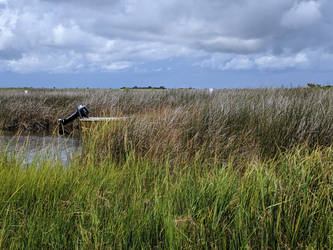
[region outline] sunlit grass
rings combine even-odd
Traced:
[[[152,248],[156,247],[171,248],[220,248],[224,247],[241,248],[333,248],[333,216],[332,212],[333,200],[333,151],[330,147],[309,152],[305,149],[295,149],[293,152],[282,154],[276,160],[258,161],[253,160],[240,163],[235,166],[232,161],[210,165],[193,162],[179,165],[165,161],[157,163],[136,156],[135,152],[129,152],[124,161],[118,164],[110,158],[96,161],[92,155],[85,155],[83,159],[74,160],[66,167],[47,159],[31,163],[28,167],[22,168],[21,162],[5,153],[0,154],[0,248],[97,248]]]

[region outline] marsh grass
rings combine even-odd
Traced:
[[[128,154],[125,161],[120,164],[108,158],[96,164],[93,151],[83,159],[75,159],[65,169],[60,162],[55,163],[50,159],[39,159],[39,164],[33,163],[22,169],[21,162],[5,153],[0,153],[0,249],[15,248],[24,249],[47,248],[87,248],[91,249],[114,248],[257,248],[333,248],[333,216],[332,212],[333,198],[333,149],[329,148],[311,151],[299,148],[291,152],[283,154],[276,160],[260,161],[252,160],[243,162],[243,168],[235,168],[232,161],[207,165],[197,162],[178,165],[165,160],[158,163],[139,157],[133,151]]]
[[[0,152],[0,248],[32,249],[37,248],[84,248],[89,249],[120,248],[146,249],[157,248],[179,249],[200,248],[222,248],[281,249],[308,248],[333,249],[333,153],[332,144],[333,126],[332,91],[328,89],[265,89],[217,91],[210,95],[205,90],[187,90],[110,92],[90,90],[83,92],[61,92],[33,93],[29,108],[38,105],[47,111],[50,106],[40,104],[43,99],[45,104],[54,94],[53,104],[59,96],[68,95],[62,102],[69,101],[61,110],[54,104],[52,116],[71,113],[78,102],[87,104],[91,112],[97,115],[123,115],[134,114],[134,118],[122,123],[106,123],[95,126],[82,136],[82,156],[73,158],[66,166],[50,157],[38,157],[23,168],[21,160],[7,152]],[[1,114],[5,121],[10,122],[23,105],[19,96],[14,103],[6,104],[15,93],[16,89],[13,93],[1,93],[0,102],[7,111]],[[17,114],[18,124],[24,120]]]
[[[273,158],[281,153],[305,144],[309,150],[320,146],[324,147],[332,145],[333,139],[333,100],[331,91],[314,91],[306,89],[281,90],[253,90],[223,91],[216,93],[212,96],[206,96],[204,91],[198,92],[170,93],[169,98],[182,94],[187,101],[177,106],[168,105],[169,101],[164,101],[166,106],[153,108],[148,112],[143,112],[134,116],[126,122],[116,126],[104,124],[93,129],[85,136],[99,139],[87,140],[99,149],[95,151],[102,158],[112,155],[116,158],[122,158],[128,151],[134,151],[139,155],[158,160],[165,159],[188,162],[195,158],[200,161],[211,162],[226,160],[232,155],[237,155],[237,160],[250,159]]]
[[[34,90],[25,95],[23,91],[15,90],[0,91],[0,126],[2,130],[55,131],[58,119],[65,117],[73,112],[78,104],[86,104],[92,116],[134,116],[135,118],[128,126],[128,140],[135,150],[144,154],[154,151],[169,154],[170,150],[176,154],[192,158],[198,151],[209,158],[227,158],[231,152],[243,155],[273,156],[281,151],[290,149],[300,144],[306,144],[310,147],[331,145],[333,136],[333,89],[311,89],[298,88],[292,89],[215,90],[211,96],[207,90],[120,91],[102,90]],[[107,147],[118,148],[117,142],[124,140],[124,131],[120,129],[117,138],[110,140],[116,143]],[[75,124],[70,129],[74,131],[80,127]]]

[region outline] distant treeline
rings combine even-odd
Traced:
[[[130,88],[132,87],[121,87],[121,89],[166,89],[166,87],[162,86],[158,87],[154,87],[150,86],[146,87],[142,87],[134,86],[135,87]]]
[[[314,83],[307,83],[307,87],[312,88],[332,88],[333,86],[331,85],[322,85]]]

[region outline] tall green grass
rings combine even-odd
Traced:
[[[290,249],[295,248],[333,248],[333,108],[332,89],[264,89],[260,90],[239,90],[217,91],[210,95],[205,90],[183,90],[124,92],[86,90],[81,92],[36,90],[31,96],[12,90],[0,93],[0,115],[3,128],[7,126],[33,128],[42,128],[43,121],[51,127],[54,119],[70,113],[77,104],[85,103],[93,115],[134,115],[131,119],[124,122],[102,124],[92,128],[82,135],[82,154],[66,164],[47,157],[37,157],[32,163],[24,164],[23,159],[7,152],[0,152],[0,248],[32,249],[37,248],[84,248],[88,249],[121,248],[254,248]]]
[[[231,155],[229,162],[221,163],[207,164],[196,161],[180,164],[175,164],[167,160],[158,162],[139,156],[134,152],[129,152],[121,163],[111,158],[96,159],[96,152],[92,151],[70,162],[67,167],[63,167],[61,162],[54,162],[50,159],[35,161],[28,166],[22,167],[22,162],[4,153],[0,153],[0,249],[14,248],[18,249],[61,248],[71,249],[78,248],[94,249],[111,248],[235,248],[272,248],[276,249],[303,248],[333,248],[333,149],[329,147],[324,149],[318,148],[310,152],[305,148],[299,148],[287,153],[282,153],[274,160],[250,160],[234,165],[237,155]]]

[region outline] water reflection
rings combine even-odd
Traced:
[[[15,153],[19,156],[23,157],[24,164],[31,163],[35,157],[43,159],[49,159],[51,158],[57,161],[61,160],[66,165],[70,159],[81,151],[81,143],[80,139],[76,138],[55,137],[51,136],[22,135],[17,136],[13,135],[0,135],[0,151],[9,150],[7,151],[11,154]]]

